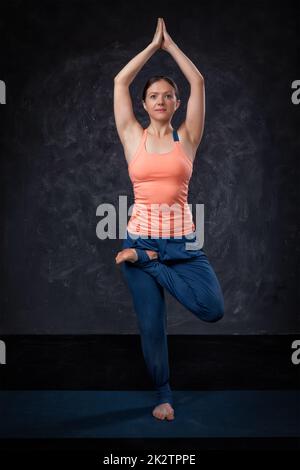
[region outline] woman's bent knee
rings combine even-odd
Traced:
[[[224,315],[224,307],[219,306],[218,308],[212,311],[209,317],[208,321],[214,323],[212,322],[216,322],[222,319]]]
[[[224,302],[222,298],[218,298],[213,301],[214,302],[209,302],[209,304],[200,304],[195,312],[194,312],[198,317],[204,321],[212,323],[216,322],[222,319],[224,315]]]

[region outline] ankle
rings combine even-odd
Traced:
[[[145,250],[148,255],[151,258],[149,259],[154,259],[158,258],[158,256],[157,252],[156,252],[152,250]]]
[[[135,258],[134,261],[137,261],[138,259],[138,254],[136,250],[137,249],[132,248],[131,250],[132,250],[134,257]]]

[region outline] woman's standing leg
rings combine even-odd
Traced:
[[[164,403],[168,403],[173,404],[172,392],[169,383],[169,367],[168,356],[167,333],[167,325],[166,308],[163,287],[157,283],[153,277],[138,267],[128,261],[121,264],[121,269],[128,286],[132,295],[135,310],[137,317],[141,338],[142,348],[145,361],[153,382],[157,391],[157,404]]]

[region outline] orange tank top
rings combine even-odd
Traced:
[[[128,166],[128,173],[133,185],[134,195],[134,203],[131,217],[127,225],[127,229],[130,233],[147,235],[153,237],[160,237],[181,236],[196,231],[190,208],[187,201],[188,195],[188,188],[193,169],[193,165],[181,146],[177,132],[173,130],[173,150],[164,154],[154,153],[149,153],[146,148],[147,129],[144,129],[143,136],[135,155]]]

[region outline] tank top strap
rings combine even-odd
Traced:
[[[173,129],[173,137],[174,141],[179,141],[179,137],[176,129]]]

